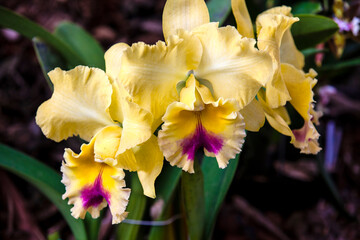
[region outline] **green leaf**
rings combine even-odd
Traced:
[[[10,148],[4,145],[0,144],[0,166],[24,179],[36,187],[47,197],[52,201],[59,210],[69,225],[76,239],[81,240],[86,240],[87,237],[83,221],[78,219],[73,218],[70,214],[70,207],[65,200],[62,200],[62,195],[65,191],[64,186],[61,182],[61,176],[57,172],[40,162],[24,154]]]
[[[31,39],[35,37],[39,37],[50,45],[60,53],[67,61],[72,68],[78,65],[82,65],[87,64],[77,53],[73,51],[69,45],[46,30],[37,24],[24,17],[17,14],[5,8],[0,6],[0,26],[12,29],[18,32],[28,38]]]
[[[313,47],[317,44],[326,41],[332,37],[332,35],[338,31],[338,25],[331,19],[323,16],[307,14],[294,15],[300,18],[299,22],[294,23],[291,29],[296,45],[299,49],[303,49]]]
[[[70,46],[74,52],[78,53],[82,58],[87,66],[92,67],[96,67],[105,70],[104,51],[97,41],[82,28],[79,26],[70,22],[61,22],[56,28],[54,32],[55,36],[62,40]]]
[[[213,22],[219,22],[220,27],[221,26],[227,18],[229,14],[231,11],[231,0],[211,0],[207,1],[207,6],[209,11],[210,17],[210,21]]]
[[[292,8],[292,13],[295,14],[314,14],[319,12],[323,10],[322,9],[321,3],[317,2],[302,2],[295,4]]]
[[[86,231],[88,235],[88,239],[91,240],[97,240],[98,238],[100,228],[102,219],[104,214],[104,210],[100,212],[100,217],[99,217],[95,219],[87,212],[84,220]]]
[[[179,182],[182,171],[183,170],[177,167],[173,166],[172,166],[166,161],[165,160],[163,169],[160,175],[157,179],[156,184],[156,195],[157,193],[156,199],[160,198],[164,200],[165,206],[167,204],[175,190],[175,189]]]
[[[205,239],[211,239],[213,228],[216,221],[217,215],[224,199],[227,193],[235,174],[238,165],[239,159],[239,154],[234,159],[230,160],[228,166],[224,169],[220,169],[215,158],[209,157],[205,157],[201,167],[204,174],[205,206]]]
[[[307,57],[314,55],[318,53],[327,52],[327,50],[325,49],[309,48],[306,48],[308,49],[305,49],[301,51],[304,56]]]
[[[156,200],[163,199],[164,203],[162,212],[157,220],[164,220],[170,216],[165,212],[168,207],[171,196],[174,194],[176,187],[179,182],[182,170],[177,167],[173,167],[165,160],[163,169],[160,175],[156,181],[156,193],[157,195]],[[153,226],[150,231],[149,240],[155,240],[160,239],[159,236],[166,236],[165,232],[167,231],[167,226]]]
[[[57,67],[59,67],[62,69],[66,69],[66,62],[56,50],[55,50],[50,46],[38,38],[33,38],[33,46],[35,50],[36,55],[39,62],[44,75],[51,89],[53,89],[53,86],[47,73]]]
[[[54,232],[50,234],[47,236],[47,239],[49,240],[57,240],[61,239],[59,233],[60,232]]]
[[[191,240],[198,240],[202,239],[204,230],[205,212],[204,206],[205,202],[204,195],[204,177],[197,159],[194,159],[194,169],[195,173],[182,172],[181,183],[182,196],[183,200],[186,218],[186,221],[190,237]]]
[[[360,58],[353,58],[355,59],[347,60],[343,60],[338,63],[334,64],[324,65],[322,68],[321,66],[321,70],[326,71],[335,71],[340,70],[346,68],[358,66],[360,65]]]
[[[131,173],[131,193],[128,205],[126,211],[130,212],[129,213],[127,219],[138,220],[142,220],[144,213],[146,205],[147,197],[143,194],[143,190],[140,182],[135,171]],[[125,223],[127,222],[121,222],[118,228],[117,235],[117,239],[122,240],[124,239],[129,240],[134,240],[138,239],[138,235],[140,227],[140,225]]]

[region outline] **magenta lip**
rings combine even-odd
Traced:
[[[102,171],[101,171],[96,179],[95,178],[94,184],[84,187],[85,188],[81,191],[81,195],[82,203],[84,208],[95,207],[96,207],[101,203],[102,203],[104,198],[110,206],[110,194],[103,188],[102,184],[102,180],[101,175],[102,177]]]
[[[188,160],[194,160],[196,151],[201,147],[203,147],[209,152],[216,154],[220,151],[223,145],[223,140],[218,136],[213,133],[206,131],[206,130],[202,125],[200,121],[197,126],[194,134],[184,139],[181,144],[182,148],[182,153],[188,155]]]

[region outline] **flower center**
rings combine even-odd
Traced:
[[[209,152],[216,154],[220,151],[223,145],[223,140],[218,136],[213,133],[206,131],[206,130],[201,123],[200,117],[200,113],[198,113],[199,117],[198,118],[198,123],[195,132],[190,136],[184,139],[181,144],[182,148],[182,153],[188,155],[188,160],[194,160],[197,150],[202,147],[206,149]]]
[[[102,203],[104,198],[108,203],[110,205],[109,199],[110,197],[109,193],[103,188],[102,183],[102,169],[92,185],[85,187],[81,192],[81,197],[83,205],[84,208],[95,207],[96,207],[101,203]]]

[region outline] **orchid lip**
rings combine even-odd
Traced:
[[[206,130],[202,125],[201,122],[199,122],[193,135],[183,140],[181,144],[183,154],[187,154],[188,156],[188,160],[192,162],[195,158],[196,153],[198,149],[202,147],[204,148],[209,152],[216,154],[222,149],[223,144],[223,140],[219,137],[212,133],[207,131]]]
[[[82,203],[84,208],[95,207],[96,207],[103,202],[104,198],[108,203],[110,206],[110,194],[103,188],[102,183],[102,171],[101,171],[95,180],[93,185],[87,186],[81,191],[81,195]]]

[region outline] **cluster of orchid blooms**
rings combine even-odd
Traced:
[[[315,71],[303,72],[304,57],[296,48],[290,30],[291,25],[300,19],[291,15],[289,6],[276,7],[262,13],[256,19],[257,40],[254,38],[253,27],[244,0],[232,0],[232,8],[237,24],[237,29],[231,26],[219,27],[217,23],[209,21],[209,13],[204,0],[167,0],[163,14],[163,30],[165,42],[159,41],[154,45],[148,45],[142,42],[136,43],[131,46],[121,43],[114,45],[105,53],[106,71],[81,65],[67,72],[57,68],[48,73],[54,87],[53,96],[39,107],[36,118],[37,123],[48,138],[58,141],[77,135],[89,143],[82,146],[79,154],[65,148],[64,159],[61,169],[66,190],[63,198],[69,198],[69,204],[73,204],[72,215],[76,218],[83,218],[88,211],[95,219],[108,203],[113,217],[112,223],[120,223],[127,215],[126,208],[131,190],[125,187],[124,170],[136,171],[146,196],[155,198],[154,182],[162,169],[164,159],[192,174],[196,151],[203,148],[205,155],[215,157],[220,168],[225,168],[230,160],[240,152],[245,138],[245,130],[258,131],[267,119],[270,125],[279,132],[291,137],[291,143],[303,153],[316,154],[320,149],[318,142],[319,135],[314,126],[318,121],[319,114],[314,110],[313,88],[317,81]],[[304,120],[304,127],[294,130],[290,129],[290,118],[285,106],[289,102]],[[160,128],[156,137],[153,133]]]

